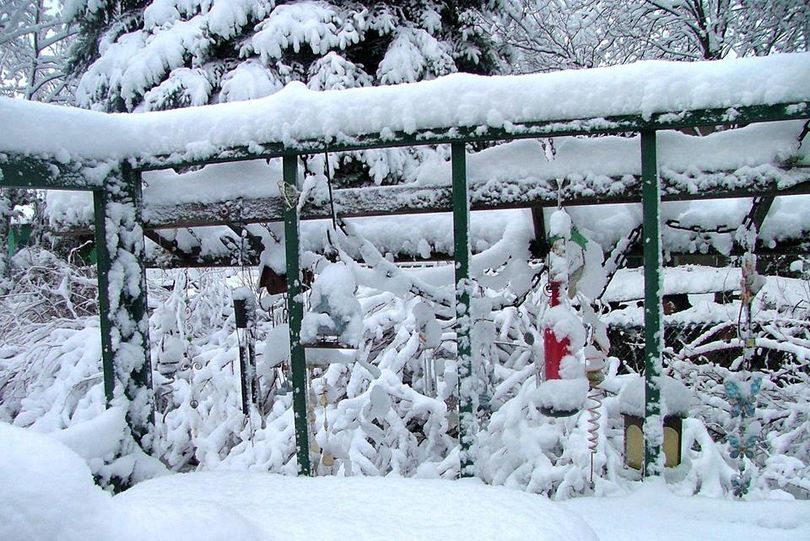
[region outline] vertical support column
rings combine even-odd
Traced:
[[[114,354],[112,342],[112,326],[110,314],[110,300],[109,275],[111,267],[110,252],[107,245],[107,227],[105,210],[108,199],[104,189],[93,191],[96,257],[97,261],[97,271],[99,316],[101,336],[103,384],[107,408],[113,403],[115,382],[114,361]]]
[[[0,188],[0,295],[6,294],[11,287],[10,280],[12,250],[10,241],[11,227],[11,214],[13,207],[13,203],[10,190]]]
[[[298,157],[294,155],[285,155],[283,158],[284,202],[285,250],[286,260],[286,275],[288,290],[289,333],[290,341],[290,356],[292,372],[293,394],[293,406],[296,442],[296,451],[299,473],[306,476],[311,475],[307,410],[306,367],[305,352],[300,340],[300,335],[303,316],[303,301],[301,293],[301,286],[299,262],[299,219],[297,207],[297,189]]]
[[[141,175],[123,163],[119,175],[106,178],[103,190],[94,191],[95,232],[99,294],[99,308],[102,348],[102,362],[105,395],[108,406],[121,406],[127,409],[127,421],[135,439],[147,452],[152,446],[152,428],[154,424],[154,406],[149,349],[147,299],[143,241]]]
[[[469,215],[469,197],[467,187],[465,144],[461,143],[453,143],[451,147],[454,238],[457,355],[459,410],[460,477],[471,477],[475,475],[475,446],[477,435],[476,407],[477,403],[477,388],[472,372],[471,314],[470,308],[472,287],[470,276]]]
[[[660,222],[660,186],[657,168],[656,133],[650,130],[641,132],[642,197],[643,211],[643,243],[644,277],[645,373],[645,418],[644,425],[645,455],[643,476],[647,477],[661,475],[663,471],[663,463],[661,451],[663,443],[663,421],[660,404],[662,363],[661,354],[663,338],[663,317],[661,293],[662,265]]]

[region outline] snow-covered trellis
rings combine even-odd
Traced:
[[[748,164],[726,172],[722,165],[708,165],[709,175],[696,174],[688,165],[678,171],[657,171],[656,142],[671,130],[707,126],[805,120],[810,117],[810,54],[800,54],[697,64],[647,62],[612,68],[511,77],[450,76],[411,85],[316,92],[294,83],[270,97],[252,101],[163,112],[115,115],[7,100],[0,100],[0,186],[92,190],[96,200],[95,225],[100,252],[99,277],[106,391],[111,402],[127,403],[129,424],[136,438],[149,448],[151,407],[144,273],[141,175],[145,172],[193,165],[283,157],[285,188],[268,209],[258,201],[223,207],[198,203],[149,209],[151,224],[202,225],[284,219],[296,434],[300,472],[310,473],[304,355],[300,341],[302,313],[299,228],[301,217],[329,217],[328,203],[294,202],[303,189],[297,180],[297,161],[301,156],[324,152],[441,144],[452,145],[453,189],[405,186],[343,189],[334,199],[346,216],[455,211],[456,317],[462,474],[473,471],[475,444],[474,402],[475,376],[465,363],[472,327],[468,312],[473,287],[469,273],[469,228],[465,225],[469,209],[548,206],[551,201],[596,203],[643,200],[645,220],[645,311],[647,375],[647,473],[657,475],[663,427],[658,403],[661,327],[659,208],[661,198],[696,198],[810,193],[807,170],[793,167],[796,156],[776,152],[768,163]],[[514,185],[516,190],[503,190],[509,183],[469,186],[466,143],[630,132],[641,132],[641,147],[635,149],[635,174],[607,172],[592,180],[585,174],[562,189],[554,176],[539,182]]]

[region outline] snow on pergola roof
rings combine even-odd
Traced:
[[[651,61],[614,67],[531,75],[491,77],[457,74],[414,84],[316,92],[294,83],[274,95],[262,99],[168,111],[133,114],[110,114],[7,99],[0,100],[0,152],[52,157],[64,163],[70,161],[133,159],[142,166],[249,157],[327,147],[336,149],[403,144],[403,138],[410,137],[410,143],[435,142],[463,133],[470,137],[493,138],[505,134],[529,136],[533,135],[621,130],[630,116],[633,124],[653,118],[662,127],[689,122],[689,111],[726,109],[724,118],[733,123],[739,106],[793,104],[787,114],[800,112],[810,101],[810,53],[695,63]],[[160,164],[151,160],[161,156]]]

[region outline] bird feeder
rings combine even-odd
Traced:
[[[665,467],[677,467],[682,461],[683,421],[688,412],[691,395],[682,383],[669,377],[664,377],[662,387],[662,408],[666,413],[663,424],[664,430],[663,450],[665,455]],[[624,421],[624,450],[625,464],[629,467],[641,470],[644,464],[645,443],[644,438],[644,380],[640,376],[625,385],[620,395],[620,408]]]
[[[584,377],[566,379],[561,376],[562,360],[574,358],[570,336],[559,331],[560,326],[554,324],[565,318],[577,318],[573,313],[564,312],[567,308],[562,304],[567,301],[568,289],[568,263],[566,251],[566,243],[572,236],[571,219],[564,210],[559,209],[551,215],[549,232],[552,242],[548,257],[548,279],[549,309],[546,314],[545,327],[543,331],[544,351],[544,380],[539,387],[540,410],[544,415],[554,417],[564,417],[573,415],[580,411],[588,391],[588,380]]]

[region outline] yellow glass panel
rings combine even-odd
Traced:
[[[626,436],[625,449],[625,461],[628,466],[637,469],[641,469],[644,455],[644,445],[642,429],[636,425],[629,425],[626,429],[625,438]]]
[[[672,427],[664,427],[664,437],[663,448],[665,455],[665,463],[666,467],[674,467],[678,465],[679,461],[679,447],[680,443],[678,433]]]

